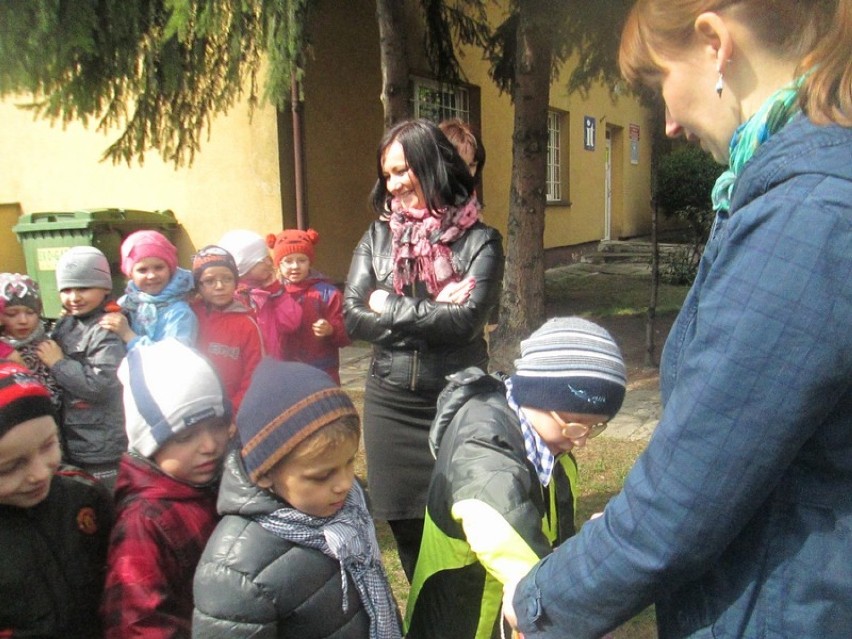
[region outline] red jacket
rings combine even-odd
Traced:
[[[236,301],[224,309],[211,308],[200,298],[192,306],[199,323],[199,332],[196,347],[210,362],[219,375],[226,393],[231,400],[233,413],[235,415],[248,387],[255,368],[265,353],[260,330],[250,310]]]
[[[215,486],[197,487],[166,476],[153,462],[127,452],[121,459],[116,487],[117,519],[111,535],[107,561],[107,578],[101,611],[106,639],[130,638],[165,639],[189,638],[193,603],[193,578],[196,566],[208,539],[218,522]]]
[[[282,352],[284,361],[296,361],[308,364],[324,370],[339,384],[339,349],[351,343],[344,325],[342,310],[342,294],[336,286],[321,276],[312,276],[298,283],[285,283],[285,290],[298,303],[302,310],[301,322],[295,333],[285,342]],[[318,337],[313,334],[312,324],[320,319],[326,319],[333,326],[333,333],[325,337]]]

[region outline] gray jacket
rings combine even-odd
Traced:
[[[64,357],[49,370],[63,390],[64,405],[63,432],[70,462],[77,464],[101,464],[116,463],[127,449],[122,398],[122,387],[117,377],[117,369],[125,354],[125,345],[119,336],[100,327],[97,323],[104,312],[99,310],[85,317],[64,316],[58,320],[52,336],[62,349]]]
[[[361,603],[356,586],[347,575],[347,612],[343,611],[343,596],[340,564],[317,550],[297,545],[266,530],[253,520],[254,516],[270,513],[286,505],[248,480],[237,450],[232,451],[226,461],[217,507],[223,517],[210,538],[196,570],[194,585],[193,637],[208,639],[224,638],[281,639],[367,639],[369,635],[369,618]]]

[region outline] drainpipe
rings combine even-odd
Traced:
[[[305,180],[304,175],[303,122],[302,103],[300,99],[298,82],[294,73],[291,77],[291,102],[294,160],[294,185],[297,228],[303,230],[308,228],[307,212],[305,208]]]

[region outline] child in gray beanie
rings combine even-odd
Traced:
[[[600,433],[620,408],[625,395],[626,368],[618,345],[604,328],[578,317],[552,318],[521,343],[521,353],[512,376],[490,375],[475,367],[450,375],[450,382],[438,398],[437,414],[430,432],[430,442],[436,462],[429,491],[423,539],[407,606],[407,639],[487,639],[500,635],[502,584],[519,580],[540,559],[574,533],[577,469],[571,450]]]
[[[50,339],[39,345],[38,355],[62,389],[63,407],[62,432],[67,462],[82,468],[103,482],[110,490],[114,489],[120,457],[127,447],[121,389],[117,374],[118,367],[125,355],[125,345],[118,336],[99,325],[112,289],[111,270],[106,256],[95,247],[77,246],[70,249],[61,256],[56,265],[56,281],[64,313],[56,323]]]

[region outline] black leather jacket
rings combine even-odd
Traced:
[[[504,262],[501,234],[479,221],[450,246],[454,268],[461,277],[473,277],[476,283],[468,301],[462,305],[434,302],[420,282],[404,295],[395,294],[393,284],[392,235],[388,222],[381,220],[373,222],[355,249],[347,279],[344,297],[344,316],[347,330],[351,338],[369,341],[374,345],[370,374],[386,383],[414,391],[436,392],[444,387],[446,374],[471,366],[487,369],[488,353],[482,331],[499,301]],[[374,313],[368,306],[369,295],[378,288],[390,293],[382,314]]]

